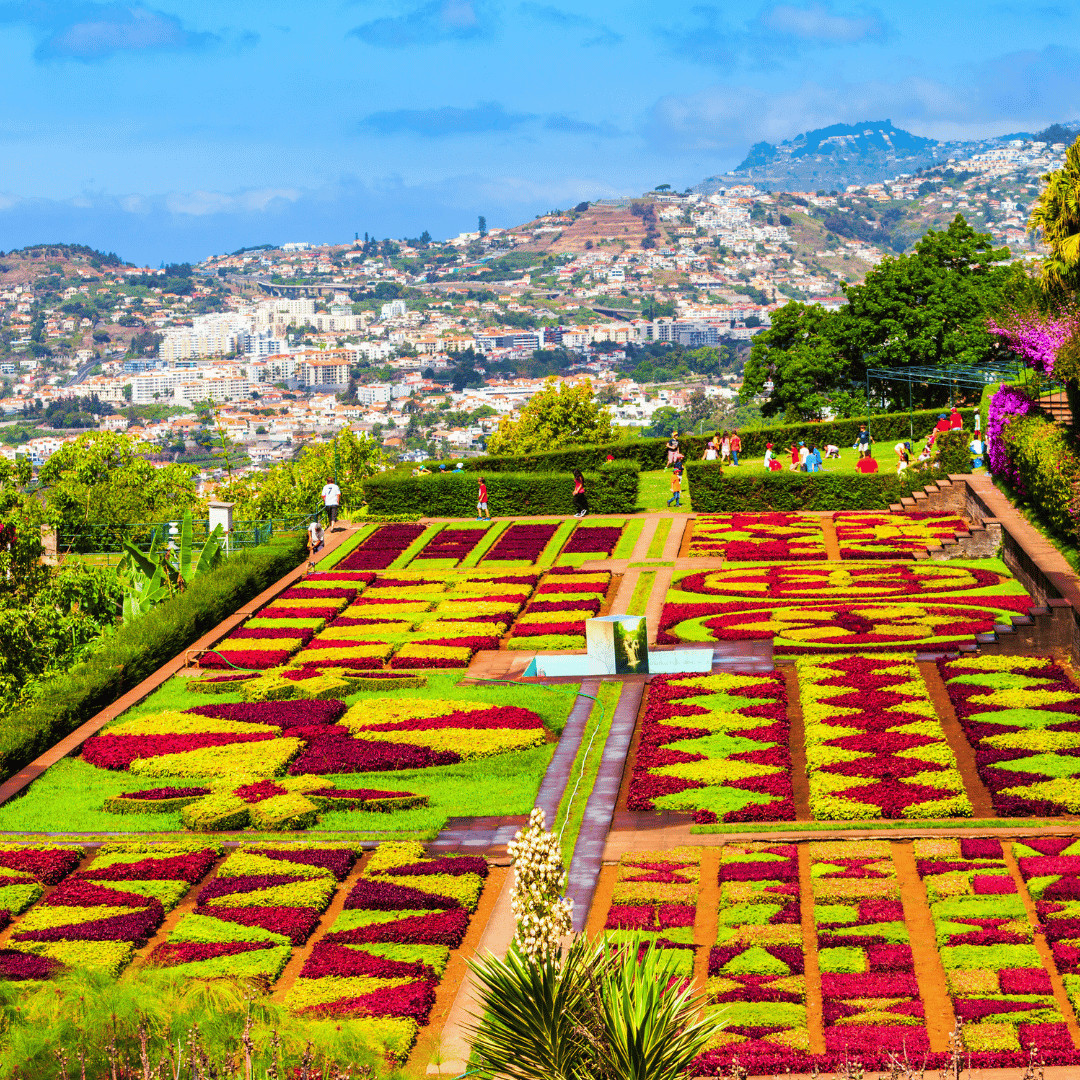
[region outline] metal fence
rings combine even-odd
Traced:
[[[156,541],[162,547],[170,542],[179,545],[181,520],[167,522],[107,524],[103,523],[88,523],[72,530],[60,531],[57,536],[59,553],[98,554],[118,554],[123,552],[125,540],[144,552],[150,551]],[[304,531],[316,515],[309,514],[257,521],[236,521],[228,538],[228,546],[231,551],[258,546],[268,543],[276,533]],[[210,533],[209,520],[204,519],[192,521],[192,543],[197,547],[204,546]]]

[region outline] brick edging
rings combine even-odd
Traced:
[[[213,646],[237,627],[255,611],[287,589],[307,573],[306,557],[298,566],[243,606],[242,610],[228,617],[175,657],[47,750],[0,785],[0,805],[21,793],[36,779],[58,761],[74,752],[90,737],[129,708],[142,701],[188,664],[194,655]],[[347,528],[327,542],[324,556],[339,547],[354,531]]]

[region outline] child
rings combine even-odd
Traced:
[[[478,515],[476,520],[481,520],[485,517],[490,521],[490,514],[488,509],[486,484],[484,476],[478,477],[478,504],[477,502]]]
[[[720,447],[720,459],[722,463],[726,463],[730,461],[730,438],[727,431],[722,431]]]
[[[674,501],[674,504],[678,508],[681,504],[681,492],[682,470],[680,466],[676,465],[673,471],[670,490],[672,494],[666,504],[670,507]]]
[[[840,449],[837,445],[831,444],[826,444],[824,457],[827,459],[832,458],[840,459]]]
[[[737,431],[733,431],[730,440],[730,447],[733,466],[739,466],[739,454],[741,450],[741,441],[738,435]]]

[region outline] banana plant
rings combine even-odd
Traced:
[[[117,568],[117,577],[123,591],[122,617],[125,624],[148,611],[163,600],[184,589],[193,579],[218,567],[224,559],[225,536],[219,524],[196,555],[193,543],[193,519],[190,511],[186,511],[181,519],[178,548],[166,545],[160,536],[154,535],[149,552],[144,553],[128,540],[124,540],[124,555]]]

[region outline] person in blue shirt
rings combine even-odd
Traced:
[[[813,443],[810,448],[810,452],[808,456],[807,463],[808,471],[818,472],[822,470],[822,459],[820,451]]]
[[[983,464],[983,458],[985,451],[985,447],[983,442],[977,433],[969,445],[969,450],[972,455],[972,468],[980,468]]]

